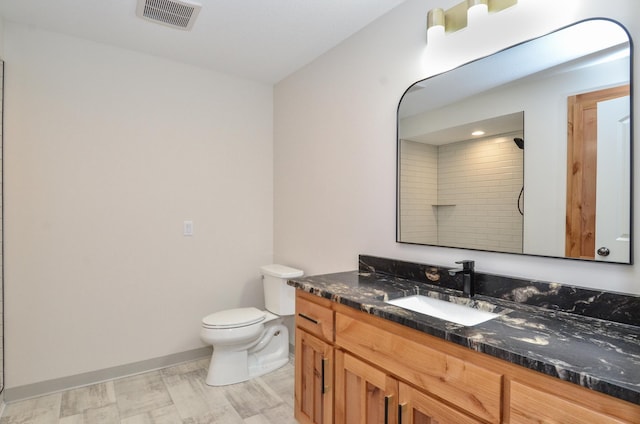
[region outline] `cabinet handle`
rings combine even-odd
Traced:
[[[384,399],[384,424],[389,424],[389,410],[390,402],[392,401],[393,397],[392,395],[386,395]]]
[[[306,315],[302,313],[298,313],[298,316],[311,322],[317,325],[318,323],[319,325],[319,321]]]
[[[329,360],[327,358],[323,358],[322,360],[321,369],[321,394],[325,394],[329,391],[329,387],[325,385],[325,377],[326,369]]]
[[[402,424],[402,418],[403,410],[407,407],[407,403],[402,403],[398,405],[398,424]]]

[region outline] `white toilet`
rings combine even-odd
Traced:
[[[289,361],[289,337],[287,327],[282,324],[282,316],[295,315],[295,289],[286,284],[288,279],[303,276],[303,271],[281,265],[274,264],[261,267],[264,291],[266,311],[251,307],[225,310],[208,315],[202,319],[201,338],[205,343],[213,345],[213,352],[206,381],[209,386],[220,386],[242,382],[275,370]]]

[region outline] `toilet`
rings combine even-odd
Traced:
[[[208,315],[202,319],[201,338],[204,342],[213,346],[213,352],[205,384],[212,386],[220,386],[233,384],[248,380],[273,371],[287,363],[289,359],[289,336],[287,327],[282,323],[282,316],[295,315],[295,289],[287,284],[288,279],[302,276],[304,271],[277,264],[261,266],[266,311],[251,307],[238,308],[220,311]]]

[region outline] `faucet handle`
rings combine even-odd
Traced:
[[[466,271],[473,271],[474,269],[475,261],[471,260],[464,260],[460,261],[457,261],[454,263],[458,264],[462,264],[463,266],[463,270]]]

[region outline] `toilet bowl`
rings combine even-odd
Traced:
[[[295,314],[295,290],[286,284],[287,279],[302,276],[302,271],[280,265],[269,265],[261,267],[265,294],[266,311],[251,307],[223,310],[203,317],[200,336],[204,342],[213,346],[213,352],[205,384],[219,386],[233,384],[251,379],[275,370],[289,362],[289,335],[287,327],[282,323],[283,316]]]

